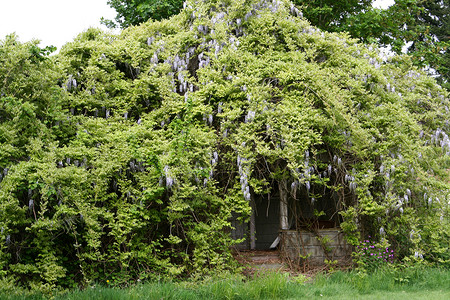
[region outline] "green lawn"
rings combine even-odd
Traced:
[[[369,299],[434,299],[450,299],[450,269],[410,269],[376,272],[370,275],[361,274],[354,272],[339,272],[329,275],[317,275],[314,279],[307,282],[303,277],[290,277],[286,274],[269,273],[264,275],[260,275],[250,280],[245,280],[240,276],[231,275],[225,278],[210,278],[197,283],[188,281],[177,283],[149,283],[137,285],[123,289],[100,286],[93,286],[81,291],[73,291],[58,295],[54,299],[184,299],[203,299],[207,300],[218,299]],[[44,299],[42,295],[10,292],[0,292],[0,299]]]

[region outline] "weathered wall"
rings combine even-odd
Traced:
[[[236,240],[244,238],[246,239],[240,243],[235,245],[235,249],[240,250],[248,250],[250,247],[248,236],[248,232],[249,228],[248,223],[244,223],[239,220],[238,219],[239,214],[233,213],[232,216],[231,221],[231,225],[233,228],[230,233],[232,238]]]
[[[293,261],[293,262],[302,264],[305,263],[311,266],[315,266],[324,264],[325,259],[332,260],[330,261],[337,260],[339,264],[344,264],[350,262],[352,249],[350,245],[346,243],[343,235],[339,229],[325,229],[321,230],[317,230],[315,233],[304,231],[295,231],[291,230],[282,232],[281,252],[282,256]]]

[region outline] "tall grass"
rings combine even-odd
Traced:
[[[315,298],[352,299],[432,299],[450,299],[450,270],[446,269],[424,268],[404,268],[379,270],[369,275],[353,271],[347,272],[338,271],[330,275],[324,274],[318,274],[312,282],[305,283],[301,278],[296,280],[286,274],[273,273],[259,274],[251,279],[246,279],[241,276],[233,275],[210,278],[199,281],[188,281],[177,283],[172,282],[150,283],[140,284],[124,289],[100,286],[90,287],[84,290],[76,290],[63,294],[57,295],[55,299],[106,299],[110,300],[121,299],[175,299],[179,300],[202,299],[208,300],[221,299],[307,299]],[[0,299],[46,299],[41,295],[10,291],[9,293],[0,293]]]
[[[406,268],[377,270],[369,275],[353,271],[347,272],[337,272],[329,276],[321,274],[316,277],[308,292],[308,296],[312,296],[337,299],[358,299],[358,298],[371,299],[450,299],[450,270],[446,269],[428,268]],[[430,298],[432,294],[434,298]]]
[[[376,291],[396,291],[400,290],[417,291],[421,291],[425,289],[431,289],[431,290],[443,288],[450,290],[450,270],[446,269],[418,267],[412,268],[398,268],[377,270],[370,274],[370,275],[353,271],[349,272],[337,272],[330,276],[326,276],[320,275],[315,278],[315,286],[323,285],[328,286],[336,284],[342,286],[348,286],[359,291],[361,293],[368,293]]]

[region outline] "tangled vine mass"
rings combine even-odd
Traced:
[[[186,1],[183,11],[170,19],[128,28],[118,36],[90,28],[62,48],[59,54],[49,57],[34,42],[20,43],[14,35],[0,41],[0,271],[2,284],[19,284],[43,290],[107,280],[125,284],[139,280],[204,274],[236,268],[229,248],[239,242],[230,238],[232,213],[239,214],[244,222],[251,212],[250,199],[273,194],[278,182],[285,182],[292,197],[298,190],[309,196],[301,200],[319,204],[326,190],[335,192],[342,228],[349,242],[356,246],[369,234],[388,243],[400,259],[421,259],[432,263],[449,265],[450,214],[450,118],[448,93],[431,78],[412,66],[408,57],[383,58],[377,48],[361,44],[344,34],[328,33],[312,27],[288,0]]]

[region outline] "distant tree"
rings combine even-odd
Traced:
[[[432,0],[397,0],[395,4],[384,11],[378,11],[381,17],[373,24],[378,24],[379,29],[384,27],[384,30],[378,30],[381,34],[380,36],[374,35],[379,38],[380,44],[388,45],[392,46],[392,50],[398,53],[406,50],[412,57],[415,65],[421,67],[429,68],[441,84],[448,89],[450,76],[449,72],[450,60],[448,49],[450,45],[449,39],[450,35],[449,13],[450,9],[449,0],[438,1]],[[359,20],[367,19],[367,15],[374,12],[369,12],[360,17]],[[354,36],[355,32],[350,29],[351,34]]]
[[[111,28],[127,28],[127,27],[140,24],[150,19],[159,20],[166,18],[178,13],[181,9],[184,1],[182,0],[116,0],[108,0],[108,5],[118,11],[114,21],[102,18],[102,23]]]
[[[365,43],[374,43],[384,46],[390,46],[392,51],[400,53],[406,49],[408,54],[412,55],[414,64],[420,67],[427,67],[437,72],[438,81],[448,88],[450,59],[448,51],[450,31],[449,16],[449,0],[438,1],[432,0],[396,0],[395,4],[386,9],[372,8],[373,1],[342,1],[320,0],[315,1],[295,0],[293,2],[301,7],[303,14],[313,25],[330,32],[349,32],[352,37],[359,39]]]
[[[350,17],[354,15],[358,15],[365,11],[369,10],[372,6],[373,0],[352,0],[348,1],[342,0],[315,0],[311,1],[303,0],[294,0],[293,3],[301,7],[303,14],[311,23],[313,25],[323,30],[334,32],[339,31],[346,31],[346,26]]]
[[[411,27],[411,31],[415,34],[411,40],[413,42],[407,51],[412,54],[416,64],[422,66],[429,66],[437,71],[438,74],[437,79],[447,90],[450,86],[450,54],[448,50],[450,43],[450,0],[439,1],[427,0],[421,0],[422,8],[419,13],[415,17],[415,24]]]

